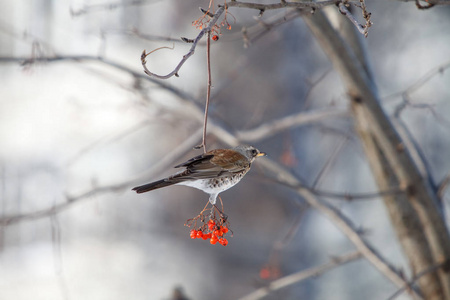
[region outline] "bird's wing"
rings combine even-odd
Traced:
[[[230,149],[222,149],[218,150],[213,150],[193,158],[175,167],[186,167],[186,170],[180,173],[171,176],[171,179],[203,179],[214,178],[220,176],[224,176],[241,171],[250,166],[249,165],[247,158],[238,152]]]

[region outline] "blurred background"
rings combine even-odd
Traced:
[[[221,194],[233,234],[227,247],[190,239],[186,220],[197,215],[209,197],[200,191],[178,186],[138,195],[130,190],[134,186],[161,178],[174,172],[173,166],[202,152],[191,148],[201,142],[202,112],[206,94],[206,49],[203,42],[175,77],[162,81],[143,76],[140,58],[142,51],[165,46],[175,49],[158,51],[147,57],[149,69],[159,74],[169,73],[192,45],[178,42],[180,37],[194,38],[199,32],[191,23],[202,15],[198,7],[208,8],[209,1],[154,0],[150,1],[0,0],[0,142],[0,299],[184,299],[237,299],[268,283],[264,270],[268,270],[273,279],[329,262],[331,258],[351,252],[355,248],[332,222],[284,187],[273,183],[256,161],[250,173],[234,188]],[[242,132],[295,113],[325,110],[346,111],[348,102],[340,79],[299,15],[287,10],[268,11],[259,19],[255,10],[231,8],[227,17],[231,30],[222,29],[222,34],[211,50],[213,86],[209,119],[232,133]],[[438,7],[420,12],[411,1],[366,1],[374,23],[365,42],[384,106],[391,116],[403,100],[401,94],[432,70],[444,66],[443,70],[408,93],[409,104],[402,110],[401,117],[424,154],[435,182],[440,182],[449,172],[450,134],[450,76],[446,70],[450,57],[450,7]],[[250,142],[289,169],[309,186],[334,193],[365,193],[377,190],[349,115],[293,128]],[[386,299],[398,289],[363,258],[267,295],[266,299]],[[324,197],[364,231],[364,236],[388,261],[408,274],[409,270],[380,199],[376,198],[348,201]],[[209,135],[208,149],[227,147],[218,136]],[[243,27],[251,41],[248,45],[243,41]],[[448,191],[443,200],[448,204],[450,195]],[[406,294],[396,299],[409,299]]]

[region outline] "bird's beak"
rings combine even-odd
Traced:
[[[261,152],[256,155],[257,157],[266,156],[266,153],[262,152]]]

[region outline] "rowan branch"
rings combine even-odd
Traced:
[[[348,9],[347,6],[348,4],[342,2],[338,4],[339,10],[340,13],[348,18],[358,30],[358,31],[366,37],[368,36],[368,31],[370,27],[374,24],[370,21],[371,14],[367,12],[364,2],[365,1],[361,1],[361,7],[366,24],[364,25],[360,24],[353,15]]]
[[[221,6],[216,12],[213,18],[208,22],[208,26],[202,29],[195,39],[192,41],[192,45],[188,53],[184,55],[182,59],[178,64],[173,71],[166,75],[158,75],[148,70],[146,63],[147,63],[146,58],[149,53],[144,50],[141,56],[141,61],[144,71],[147,75],[155,77],[159,79],[167,79],[173,76],[179,77],[178,72],[187,60],[195,53],[195,49],[198,43],[203,37],[206,33],[210,32],[213,27],[217,22],[219,18],[225,10],[226,6]]]

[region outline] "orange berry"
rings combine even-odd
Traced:
[[[221,226],[221,230],[225,235],[229,230],[227,227]]]
[[[218,240],[216,236],[212,236],[210,240],[211,245],[212,244],[216,244]]]
[[[197,231],[193,229],[190,231],[190,236],[193,240],[194,239],[197,237]]]
[[[225,238],[221,238],[220,240],[219,238],[219,243],[223,245],[224,246],[226,246],[228,244],[228,240]]]
[[[200,230],[199,229],[196,233],[196,238],[202,238],[203,236],[203,232]]]
[[[219,39],[218,35],[213,35],[212,38],[214,41],[220,40]]]
[[[214,230],[213,234],[216,236],[222,236],[223,234],[221,230]]]

